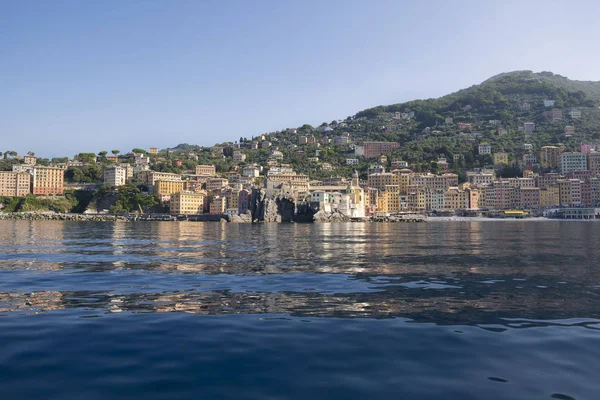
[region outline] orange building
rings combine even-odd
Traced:
[[[64,170],[60,168],[36,166],[33,170],[32,191],[33,195],[64,195]]]
[[[31,175],[25,172],[14,172],[2,171],[0,174],[0,196],[25,196],[31,193]]]

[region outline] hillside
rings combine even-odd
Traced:
[[[430,170],[439,158],[447,158],[451,170],[459,172],[472,168],[490,166],[494,163],[490,155],[478,156],[478,143],[491,143],[493,153],[508,152],[511,164],[522,160],[526,143],[533,145],[533,154],[537,154],[541,146],[563,143],[567,150],[578,150],[580,143],[600,141],[600,82],[575,81],[549,72],[516,71],[497,75],[479,84],[436,99],[418,100],[367,109],[343,120],[324,123],[317,127],[305,125],[298,128],[264,134],[283,154],[283,162],[290,163],[299,171],[318,178],[329,176],[348,176],[352,168],[356,168],[365,176],[368,166],[373,160],[361,160],[358,166],[346,167],[346,157],[353,157],[353,145],[324,143],[322,137],[335,138],[347,132],[355,145],[370,140],[399,142],[402,146],[388,158],[398,158],[408,162],[418,171]],[[248,161],[263,163],[270,156],[267,149],[248,150]],[[318,145],[299,145],[300,136],[313,136],[322,143]],[[553,110],[560,110],[562,118],[553,120],[543,114]],[[524,122],[535,122],[534,132],[523,132]],[[574,135],[565,135],[566,126],[574,126]],[[322,162],[332,164],[332,170],[323,170]],[[459,129],[459,123],[471,124],[470,129]],[[319,162],[307,161],[307,157],[316,157],[318,152]],[[554,106],[545,106],[544,100],[554,100]],[[572,118],[571,111],[581,112],[580,116]],[[462,158],[453,162],[455,154]],[[250,140],[240,138],[243,143]]]

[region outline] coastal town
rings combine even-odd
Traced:
[[[408,162],[388,156],[401,145],[395,142],[368,141],[353,143],[350,134],[331,139],[324,135],[320,138],[299,136],[297,148],[315,144],[324,149],[333,140],[352,147],[354,156],[347,158],[349,167],[365,161],[369,164],[365,179],[355,171],[349,176],[334,176],[319,180],[294,170],[291,164],[284,163],[282,150],[263,135],[255,140],[201,149],[216,160],[230,159],[233,165],[229,171],[218,171],[215,164],[197,164],[198,152],[191,151],[160,150],[156,147],[120,155],[102,152],[98,155],[82,153],[64,162],[39,165],[35,155],[5,154],[5,159],[12,159],[12,171],[0,171],[0,196],[58,198],[72,191],[97,191],[101,188],[115,192],[126,185],[135,186],[141,194],[154,198],[156,204],[148,203],[172,215],[243,215],[248,213],[253,190],[259,190],[268,198],[286,197],[296,205],[309,205],[317,212],[338,214],[352,220],[388,217],[406,214],[515,217],[547,215],[548,209],[565,218],[591,219],[596,217],[595,207],[600,207],[600,145],[582,144],[579,152],[569,152],[561,145],[546,145],[535,151],[530,144],[523,144],[522,177],[498,178],[494,167],[465,171],[463,177],[450,171],[448,160],[439,159],[435,171],[416,172]],[[68,182],[65,178],[70,171],[94,167],[102,171],[102,182]],[[478,153],[492,155],[496,168],[508,164],[508,153],[494,152],[488,143],[479,143],[476,149]],[[247,151],[260,148],[267,149],[269,155],[264,165],[246,162]],[[169,164],[183,168],[184,163],[194,168],[177,173],[159,171],[155,166]],[[101,209],[96,212],[145,212],[140,205],[130,210]],[[328,169],[327,163],[320,163],[320,169]],[[316,154],[311,161],[319,163]],[[539,172],[532,171],[535,163]]]

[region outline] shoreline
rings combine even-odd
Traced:
[[[175,216],[158,215],[154,216],[148,215],[125,215],[103,214],[86,214],[66,213],[44,212],[20,212],[0,213],[0,220],[51,221],[80,221],[103,222],[135,222],[139,221],[154,222],[178,222],[182,221],[201,222],[224,222],[236,224],[241,223],[252,223],[251,221],[229,220],[223,217],[202,221],[187,219],[182,220]],[[504,218],[480,217],[452,216],[426,216],[421,221],[385,220],[343,221],[329,220],[320,220],[312,222],[317,224],[326,223],[409,223],[436,222],[480,222],[515,221],[594,221],[594,219],[585,220],[581,219],[565,219],[542,217]],[[261,221],[256,223],[260,224],[269,223],[283,223],[281,222],[265,222]]]

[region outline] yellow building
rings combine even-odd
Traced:
[[[557,146],[543,146],[540,150],[540,164],[542,168],[547,169],[558,169],[558,164],[559,156],[562,152],[564,148]]]
[[[228,189],[222,193],[223,197],[227,198],[226,199],[226,209],[238,209],[239,201],[239,194],[241,190],[239,189],[235,189],[231,188],[233,189]]]
[[[170,214],[202,214],[203,210],[206,193],[202,192],[196,192],[183,191],[172,194],[170,200]]]
[[[165,181],[181,181],[181,175],[173,173],[160,172],[158,171],[145,170],[138,173],[138,180],[140,184],[149,185],[154,185],[156,181],[160,180]]]
[[[548,186],[548,187],[540,189],[539,196],[539,204],[541,208],[549,208],[558,206],[560,203],[559,190],[559,186]]]
[[[494,164],[503,164],[508,165],[509,161],[508,154],[503,152],[498,152],[493,155]]]
[[[468,208],[471,209],[479,209],[480,191],[476,188],[469,187],[465,189],[466,196],[468,203]]]
[[[393,170],[392,173],[398,177],[398,184],[400,188],[400,193],[402,194],[406,194],[408,190],[408,187],[411,183],[411,178],[413,174],[411,170],[403,169],[399,170]]]
[[[64,195],[64,170],[60,168],[37,166],[33,168],[32,191],[33,195]]]
[[[150,154],[154,154],[152,155],[158,154],[158,148],[154,147],[150,147],[148,153]]]
[[[180,192],[184,190],[184,181],[174,181],[156,180],[154,186],[154,192],[158,197],[160,202],[168,202],[170,199],[172,194]]]
[[[368,176],[368,186],[379,190],[384,191],[386,186],[393,185],[399,185],[399,176],[391,173],[375,173]]]
[[[461,190],[457,187],[451,187],[446,191],[444,200],[445,208],[453,210],[463,210],[468,208],[467,198],[467,194],[465,191]]]
[[[392,213],[398,213],[400,210],[400,193],[398,185],[386,185],[385,190],[382,194],[385,199],[385,203],[387,206],[387,211],[385,212]]]

